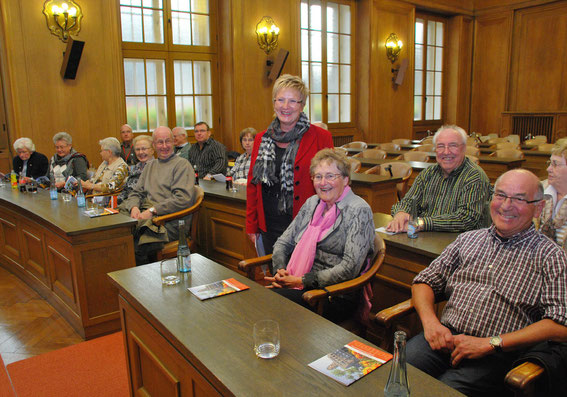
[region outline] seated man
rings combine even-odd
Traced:
[[[187,131],[182,127],[175,127],[172,131],[174,139],[175,150],[175,154],[180,157],[184,158],[188,161],[188,152],[191,146],[187,139]]]
[[[190,207],[195,202],[194,173],[191,165],[185,160],[175,155],[173,149],[173,136],[171,130],[167,127],[157,127],[152,134],[154,148],[158,158],[145,166],[136,186],[119,208],[123,213],[127,211],[132,218],[139,219],[134,236],[136,260],[137,265],[148,263],[155,260],[155,252],[162,248],[164,243],[178,238],[178,221],[171,221],[165,224],[165,230],[160,230],[151,223],[151,218],[176,212]]]
[[[437,164],[420,172],[410,189],[403,199],[393,206],[391,212],[394,218],[387,226],[387,230],[395,233],[407,231],[408,223],[413,203],[415,207],[418,225],[418,230],[433,231],[460,232],[489,226],[488,205],[491,193],[490,181],[482,168],[469,160],[465,155],[466,150],[467,134],[462,128],[455,126],[443,126],[435,134],[433,140],[437,156]]]
[[[120,129],[120,133],[122,141],[121,146],[121,152],[120,157],[129,165],[135,165],[138,161],[135,155],[132,143],[134,137],[132,128],[129,124],[124,124]]]
[[[188,153],[189,162],[195,167],[198,174],[202,179],[210,180],[212,175],[217,174],[226,174],[228,164],[225,146],[210,137],[211,133],[208,124],[204,122],[198,122],[194,127],[194,132],[197,144],[191,146]]]
[[[504,377],[514,361],[528,348],[543,341],[567,342],[567,257],[564,251],[547,237],[535,230],[532,219],[539,216],[543,207],[543,189],[537,177],[529,171],[519,169],[506,172],[497,180],[490,208],[493,225],[489,228],[463,233],[435,260],[413,280],[412,300],[425,331],[408,341],[407,358],[409,363],[467,395],[488,396],[504,392]],[[440,296],[448,299],[440,320],[436,316],[434,305],[435,298]]]

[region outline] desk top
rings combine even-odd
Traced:
[[[125,215],[117,214],[93,218],[88,217],[84,213],[84,208],[79,208],[75,198],[68,202],[64,202],[59,194],[58,200],[51,200],[49,194],[48,190],[39,188],[37,194],[27,193],[22,193],[15,189],[11,189],[10,186],[0,187],[0,203],[4,206],[13,206],[19,211],[26,211],[29,217],[33,217],[47,222],[67,235],[74,235],[101,230],[105,230],[121,226],[134,226],[137,221]]]
[[[352,340],[364,340],[302,307],[220,265],[197,254],[192,254],[192,273],[183,277],[182,282],[174,286],[161,287],[159,263],[109,273],[109,277],[118,286],[121,295],[135,307],[181,354],[187,358],[209,379],[217,379],[216,387],[222,390],[222,385],[236,396],[265,395],[369,395],[379,393],[387,381],[390,367],[389,363],[347,387],[308,367],[309,363],[333,351]],[[262,319],[273,319],[279,322],[281,337],[281,350],[279,356],[270,360],[257,359],[253,351],[252,328],[254,323]],[[187,288],[224,279],[232,277],[250,286],[248,290],[200,302]],[[459,393],[411,366],[408,369],[410,384],[414,386],[411,396],[455,395]]]
[[[413,170],[422,170],[438,163],[434,162],[429,162],[409,161],[389,159],[385,159],[363,158],[357,158],[361,163],[362,165],[367,166],[371,166],[380,165],[386,163],[399,162],[406,163],[412,166]]]

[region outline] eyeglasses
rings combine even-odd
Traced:
[[[324,175],[318,174],[314,175],[311,179],[316,182],[320,182],[324,179],[331,182],[336,180],[337,178],[342,177],[342,174],[339,174],[329,173]]]
[[[294,99],[280,98],[278,98],[274,100],[277,104],[283,106],[284,104],[285,106],[286,100],[289,105],[290,106],[294,107],[299,105],[303,102],[302,101],[298,101]]]
[[[169,145],[173,143],[173,140],[171,139],[168,139],[164,140],[160,140],[154,141],[156,145]]]
[[[493,199],[498,202],[504,202],[507,200],[505,199],[510,199],[511,204],[520,205],[526,205],[536,203],[542,201],[542,199],[530,200],[532,201],[519,197],[515,197],[507,196],[506,194],[502,193],[494,193],[493,195]]]
[[[558,163],[557,161],[548,160],[546,163],[547,167],[551,166],[552,168],[556,168],[564,166],[566,166],[567,164]]]
[[[450,152],[456,151],[459,147],[463,145],[464,144],[452,143],[447,144],[449,145],[442,144],[438,144],[435,146],[435,150],[438,151],[445,151],[445,148],[448,148]]]
[[[150,148],[148,147],[137,147],[139,148],[135,148],[135,152],[144,152],[150,150]]]

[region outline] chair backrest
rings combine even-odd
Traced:
[[[392,142],[398,145],[407,145],[411,144],[411,140],[409,139],[393,139]]]
[[[477,147],[478,145],[478,140],[474,137],[468,137],[467,139],[466,146],[470,146]]]
[[[490,146],[489,149],[493,150],[510,149],[514,149],[519,150],[519,146],[516,144],[512,142],[501,142]]]
[[[516,134],[512,134],[507,136],[506,135],[506,139],[510,142],[514,143],[518,145],[520,144],[520,136]]]
[[[349,153],[345,148],[341,147],[335,147],[334,150],[335,152],[340,153],[346,156],[348,156]]]
[[[377,146],[382,150],[389,151],[387,150],[393,151],[397,151],[401,150],[401,149],[400,145],[392,142],[388,143],[382,143]]]
[[[378,171],[379,175],[397,177],[401,177],[402,181],[396,184],[398,198],[400,201],[408,190],[408,182],[413,170],[410,164],[402,162],[390,162],[381,164]],[[391,166],[392,176],[388,170]]]
[[[535,134],[534,139],[539,139],[544,140],[544,138],[546,143],[547,141],[547,136],[545,135],[536,135]]]
[[[480,153],[480,149],[476,147],[472,146],[467,146],[465,151],[466,155],[469,155],[473,156],[478,157]]]
[[[357,159],[353,157],[347,157],[347,161],[349,162],[351,170],[351,172],[356,173],[360,170],[361,166],[361,162]]]
[[[387,155],[387,154],[384,150],[378,149],[366,149],[352,157],[364,158],[381,159],[385,159]]]
[[[367,149],[367,145],[365,142],[359,141],[354,141],[349,143],[348,143],[341,146],[341,147],[346,148],[352,148],[363,149]]]
[[[555,145],[555,144],[550,143],[547,143],[539,145],[537,147],[538,152],[539,151],[551,151]]]
[[[466,158],[467,157],[474,163],[478,165],[480,164],[479,158],[478,157],[466,154]]]
[[[519,159],[523,159],[525,154],[521,151],[516,149],[500,149],[502,150],[497,150],[489,155],[492,157],[502,158]]]
[[[425,152],[414,151],[410,151],[403,154],[403,160],[406,161],[412,161],[429,162],[429,157],[427,153]]]
[[[416,151],[427,152],[432,152],[435,150],[433,144],[422,144],[422,145],[417,147],[416,150]]]
[[[504,142],[508,142],[508,140],[506,138],[502,137],[494,137],[496,138],[492,138],[488,139],[487,143],[491,145],[495,145],[495,144]]]
[[[538,136],[531,139],[529,139],[524,141],[524,145],[534,146],[538,146],[536,145],[547,143],[547,137],[543,136]]]

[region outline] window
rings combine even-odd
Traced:
[[[415,30],[415,76],[414,99],[414,121],[442,120],[443,77],[444,51],[445,21],[441,18],[428,15],[419,15],[416,17]]]
[[[353,94],[352,90],[353,72],[352,56],[353,46],[353,12],[349,1],[301,0],[301,48],[302,78],[311,90],[305,109],[306,113],[312,122],[321,121],[329,124],[348,123],[352,124]]]
[[[127,120],[135,132],[152,132],[158,125],[181,126],[190,130],[197,121],[205,121],[214,129],[215,100],[216,48],[212,39],[216,35],[212,31],[213,1],[205,0],[120,0],[124,65],[126,114]]]

